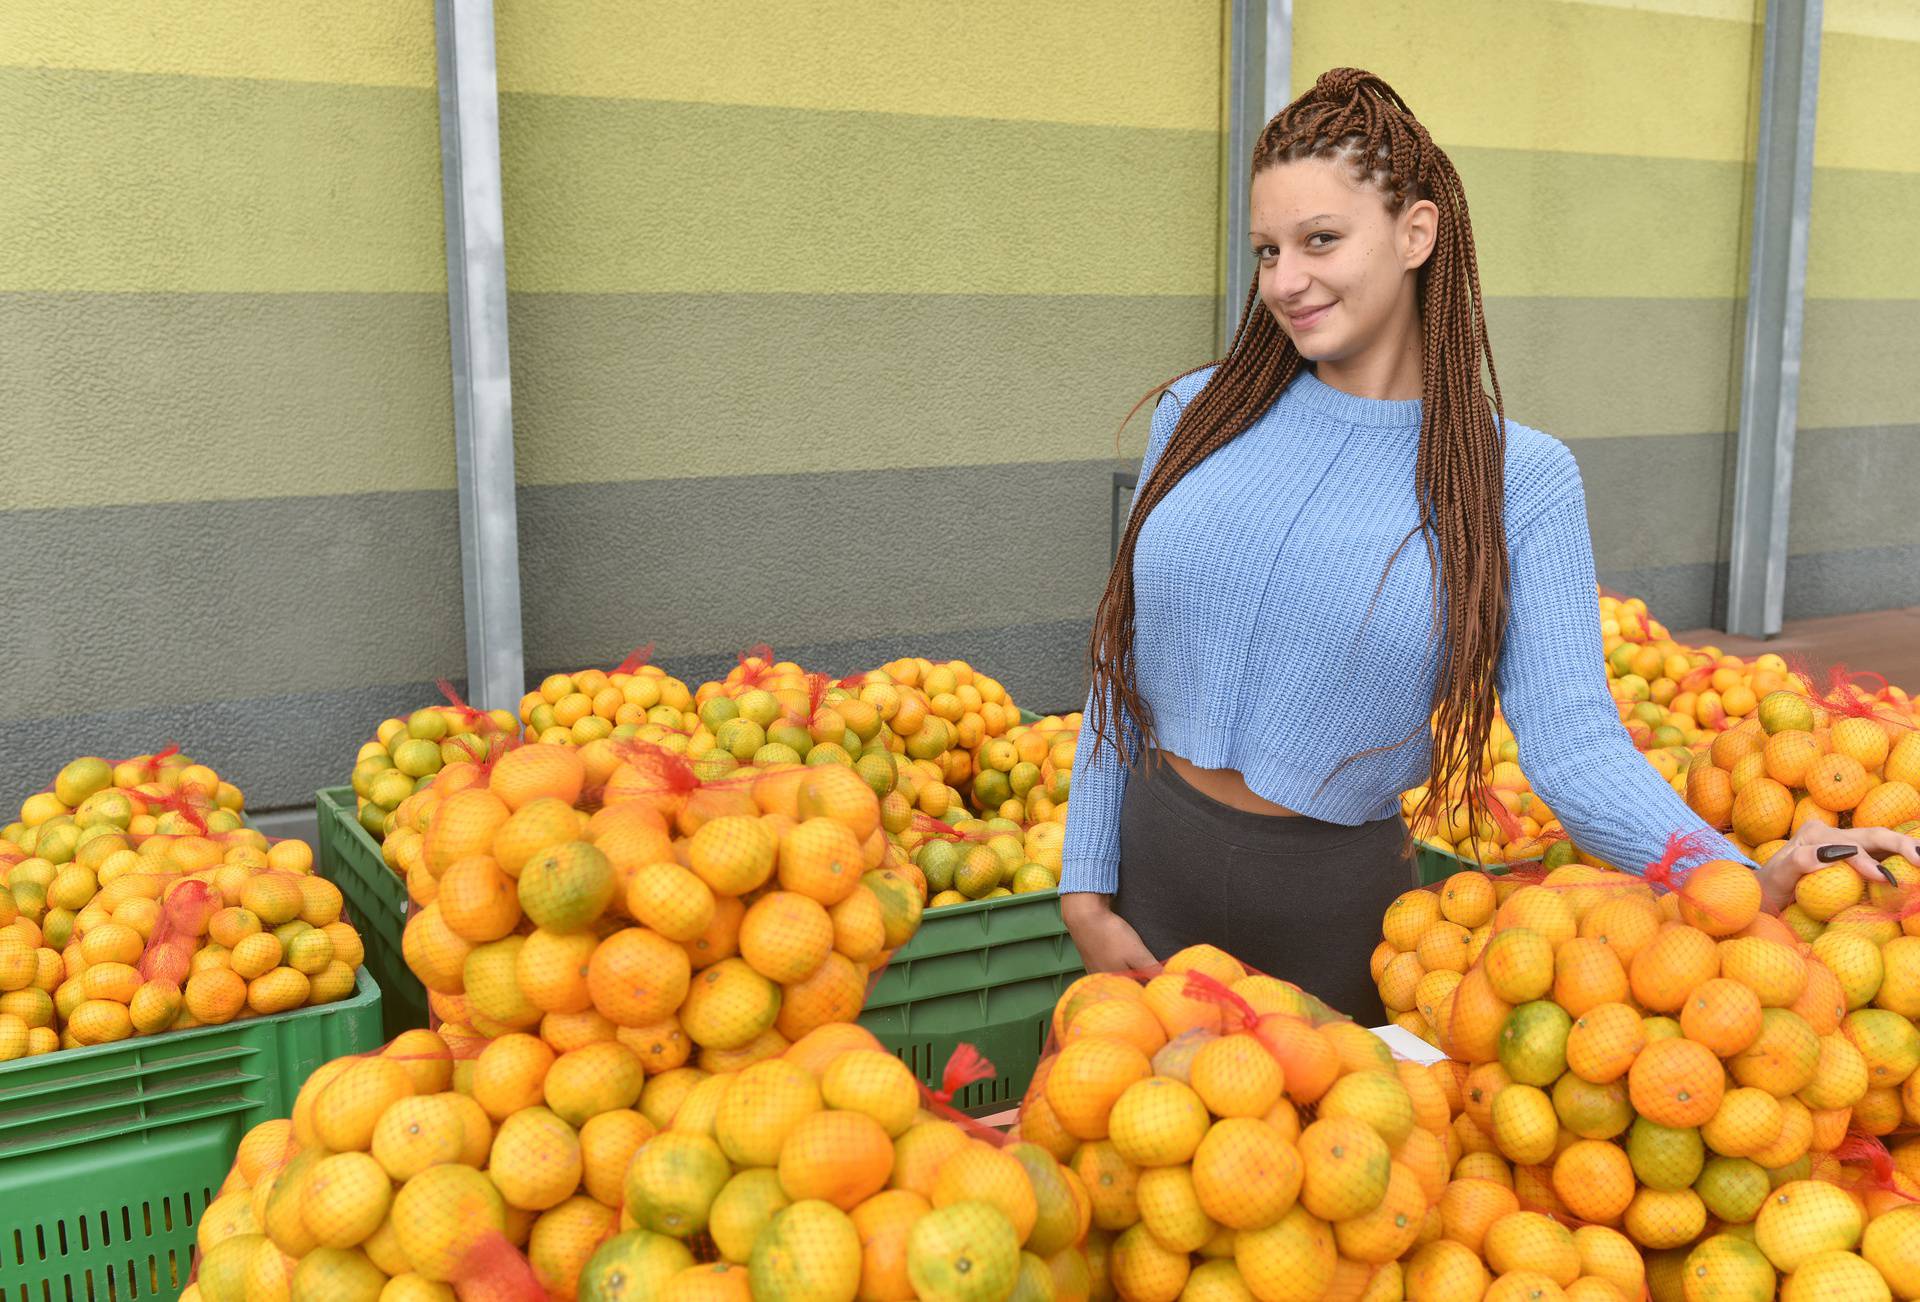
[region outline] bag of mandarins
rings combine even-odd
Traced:
[[[1577,1237],[1618,1231],[1654,1268],[1752,1276],[1763,1293],[1807,1259],[1792,1244],[1834,1231],[1834,1252],[1859,1245],[1841,1209],[1856,1200],[1833,1187],[1858,1184],[1859,1134],[1887,1134],[1901,1123],[1920,1046],[1905,982],[1888,988],[1888,973],[1920,970],[1920,953],[1906,954],[1898,913],[1835,909],[1835,924],[1809,943],[1787,920],[1762,913],[1759,884],[1744,864],[1698,859],[1685,839],[1673,838],[1661,859],[1633,878],[1580,866],[1498,879],[1465,872],[1391,906],[1373,968],[1384,1002],[1458,1060],[1461,1108],[1452,1123],[1455,1160],[1448,1196],[1503,1216],[1524,1215],[1536,1245],[1523,1251],[1491,1233],[1478,1246],[1492,1272],[1533,1270],[1559,1241],[1557,1270],[1543,1272],[1564,1290],[1584,1269]],[[1868,1265],[1832,1265],[1836,1281]],[[1862,894],[1867,888],[1850,866],[1841,865]],[[1828,1280],[1824,1263],[1808,1280]]]
[[[905,1065],[856,1024],[827,1023],[773,1057],[711,1073],[688,1065],[649,1075],[629,1047],[607,1038],[556,1054],[524,1033],[482,1042],[411,1030],[374,1054],[324,1063],[301,1089],[290,1119],[260,1123],[241,1140],[229,1178],[200,1221],[192,1302],[247,1296],[589,1300],[737,1297],[902,1298],[935,1296],[1089,1296],[1092,1274],[1081,1251],[1091,1207],[1076,1178],[1036,1144],[1014,1141],[943,1106],[954,1091],[993,1069],[964,1046],[949,1065],[944,1090],[929,1095]]]
[[[1450,1065],[1398,1060],[1382,1039],[1291,984],[1253,971],[1217,947],[1197,944],[1152,972],[1086,975],[1067,989],[1055,1006],[1048,1049],[1024,1097],[1016,1134],[1048,1151],[1077,1178],[1092,1204],[1085,1256],[1093,1269],[1094,1297],[1398,1297],[1407,1286],[1405,1261],[1441,1229],[1439,1206],[1452,1167],[1446,1141],[1459,1090]]]
[[[302,841],[272,839],[244,823],[242,794],[215,772],[172,748],[115,762],[87,756],[66,765],[48,788],[22,803],[22,820],[0,833],[0,1059],[83,1048],[327,1002],[352,994],[362,954],[358,936],[341,918],[341,895],[331,884],[312,875],[313,851]]]
[[[415,907],[402,940],[407,962],[424,983],[439,1021],[492,1037],[522,1031],[562,1044],[605,1024],[645,1051],[659,1071],[695,1058],[709,1070],[771,1056],[819,1025],[857,1016],[874,972],[918,927],[924,887],[881,828],[878,797],[850,767],[840,764],[747,766],[704,780],[691,759],[653,742],[610,738],[602,750],[538,744],[505,749],[461,778],[432,809],[410,885]]]

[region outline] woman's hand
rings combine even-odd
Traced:
[[[1846,845],[1860,847],[1857,853],[1833,861],[1847,863],[1868,883],[1885,883],[1891,880],[1876,860],[1898,854],[1920,868],[1920,840],[1883,828],[1838,829],[1815,821],[1807,821],[1759,871],[1766,911],[1776,914],[1791,901],[1799,878],[1829,865],[1819,857],[1820,847]]]
[[[1158,961],[1145,946],[1132,926],[1111,910],[1111,896],[1088,892],[1074,892],[1060,895],[1062,916],[1088,972],[1126,972],[1147,970],[1158,966]]]

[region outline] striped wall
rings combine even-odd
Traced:
[[[382,0],[94,0],[0,5],[0,335],[0,531],[7,561],[0,569],[0,793],[34,789],[77,752],[132,753],[175,741],[230,774],[260,807],[297,803],[337,775],[370,726],[463,665],[431,6]]]
[[[1051,707],[1080,696],[1085,629],[1105,574],[1115,431],[1134,400],[1154,383],[1211,356],[1217,279],[1222,40],[1220,4],[1115,0],[1092,22],[1084,6],[827,0],[782,7],[776,28],[755,1],[499,0],[496,10],[527,657],[533,671],[615,661],[641,642],[681,673],[709,674],[761,639],[828,669],[849,669],[908,651],[973,658],[1005,678],[1020,700]],[[1123,449],[1137,459],[1146,428],[1139,420]]]
[[[1601,579],[1643,596],[1678,628],[1709,624],[1724,585],[1723,481],[1736,418],[1750,101],[1759,34],[1750,0],[1295,0],[1293,78],[1300,91],[1324,68],[1351,63],[1376,70],[1400,91],[1457,165],[1469,196],[1494,347],[1508,415],[1566,440],[1582,467]]]
[[[1903,526],[1915,509],[1908,472],[1920,459],[1920,261],[1914,257],[1914,234],[1920,225],[1920,137],[1912,128],[1912,88],[1920,83],[1920,7],[1867,0],[1825,0],[1809,250],[1807,304],[1788,569],[1788,616],[1813,616],[1920,603],[1920,548]]]
[[[1220,276],[1223,3],[1110,0],[1100,6],[813,0],[769,10],[755,0],[496,0],[526,637],[531,672],[613,661],[648,640],[677,672],[702,677],[757,640],[831,669],[919,650],[988,664],[1030,705],[1077,700],[1085,629],[1107,565],[1111,469],[1137,458],[1146,424],[1114,432],[1139,393],[1211,355]],[[294,804],[331,779],[374,719],[420,701],[463,661],[431,5],[423,1],[29,0],[0,11],[0,454],[2,791],[37,785],[70,754],[182,744],[222,763],[262,808]],[[1720,599],[1759,0],[1295,0],[1294,85],[1337,63],[1372,66],[1400,88],[1458,162],[1470,192],[1509,412],[1569,440],[1585,470],[1602,579],[1645,595],[1676,624],[1708,624]],[[1904,459],[1920,447],[1911,360],[1920,350],[1920,280],[1899,238],[1920,194],[1920,149],[1894,92],[1920,79],[1920,20],[1895,0],[1828,0],[1788,615],[1920,601],[1917,559],[1897,530]]]

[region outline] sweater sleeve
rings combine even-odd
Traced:
[[[1578,846],[1623,870],[1636,873],[1662,857],[1671,834],[1699,835],[1701,852],[1690,859],[1725,858],[1751,863],[1703,822],[1633,746],[1610,693],[1604,667],[1595,592],[1596,576],[1581,480],[1571,453],[1556,443],[1540,507],[1509,531],[1510,615],[1496,675],[1503,710],[1517,738],[1521,768]]]
[[[1076,748],[1062,856],[1060,891],[1111,894],[1117,890],[1119,869],[1119,812],[1129,776],[1110,742],[1097,742],[1093,726],[1093,696],[1090,689]],[[1136,484],[1144,484],[1172,433],[1184,403],[1170,391],[1161,397],[1152,417],[1149,440]],[[1127,738],[1131,749],[1137,745],[1134,720],[1123,711],[1115,722]]]

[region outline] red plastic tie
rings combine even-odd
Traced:
[[[497,730],[497,725],[490,714],[471,705],[463,699],[448,679],[441,678],[436,680],[436,686],[451,707],[477,732]]]
[[[762,642],[737,655],[740,671],[740,683],[744,686],[755,687],[767,676],[775,662],[773,650],[769,644]]]
[[[1487,813],[1501,831],[1505,840],[1510,843],[1522,838],[1523,831],[1516,816],[1495,796],[1488,794],[1483,801]]]
[[[633,674],[649,663],[655,647],[655,642],[649,642],[643,646],[638,647],[631,652],[612,670],[610,674]]]
[[[1198,970],[1189,970],[1183,993],[1187,998],[1217,1005],[1240,1019],[1243,1029],[1250,1031],[1256,1028],[1260,1021],[1260,1015],[1247,1000],[1210,975]]]
[[[156,796],[142,796],[150,808],[157,807],[162,811],[178,813],[192,825],[198,835],[206,836],[208,830],[205,814],[213,803],[210,794],[197,784],[193,784]]]
[[[1898,1192],[1898,1171],[1890,1152],[1878,1138],[1858,1131],[1851,1131],[1833,1151],[1833,1155],[1841,1164],[1857,1166],[1864,1170],[1864,1179],[1883,1191]]]
[[[656,785],[648,790],[648,794],[687,795],[704,785],[689,758],[654,743],[628,737],[614,743],[615,753],[628,765],[644,776],[654,779]]]
[[[1827,685],[1825,693],[1815,691],[1816,672],[1805,660],[1795,657],[1788,660],[1789,671],[1808,684],[1808,690],[1792,693],[1833,715],[1866,719],[1913,728],[1914,720],[1900,711],[1883,708],[1888,701],[1890,684],[1884,676],[1872,671],[1852,671],[1843,663],[1834,663],[1825,673]],[[1862,687],[1860,679],[1878,686]]]
[[[1677,889],[1676,870],[1681,860],[1702,852],[1706,844],[1706,834],[1697,830],[1689,833],[1674,832],[1669,834],[1661,859],[1646,865],[1643,877],[1649,883],[1673,889]]]
[[[977,1082],[995,1078],[998,1074],[993,1064],[970,1043],[961,1043],[953,1050],[943,1071],[941,1089],[933,1092],[933,1097],[940,1103],[949,1104],[959,1091]]]

